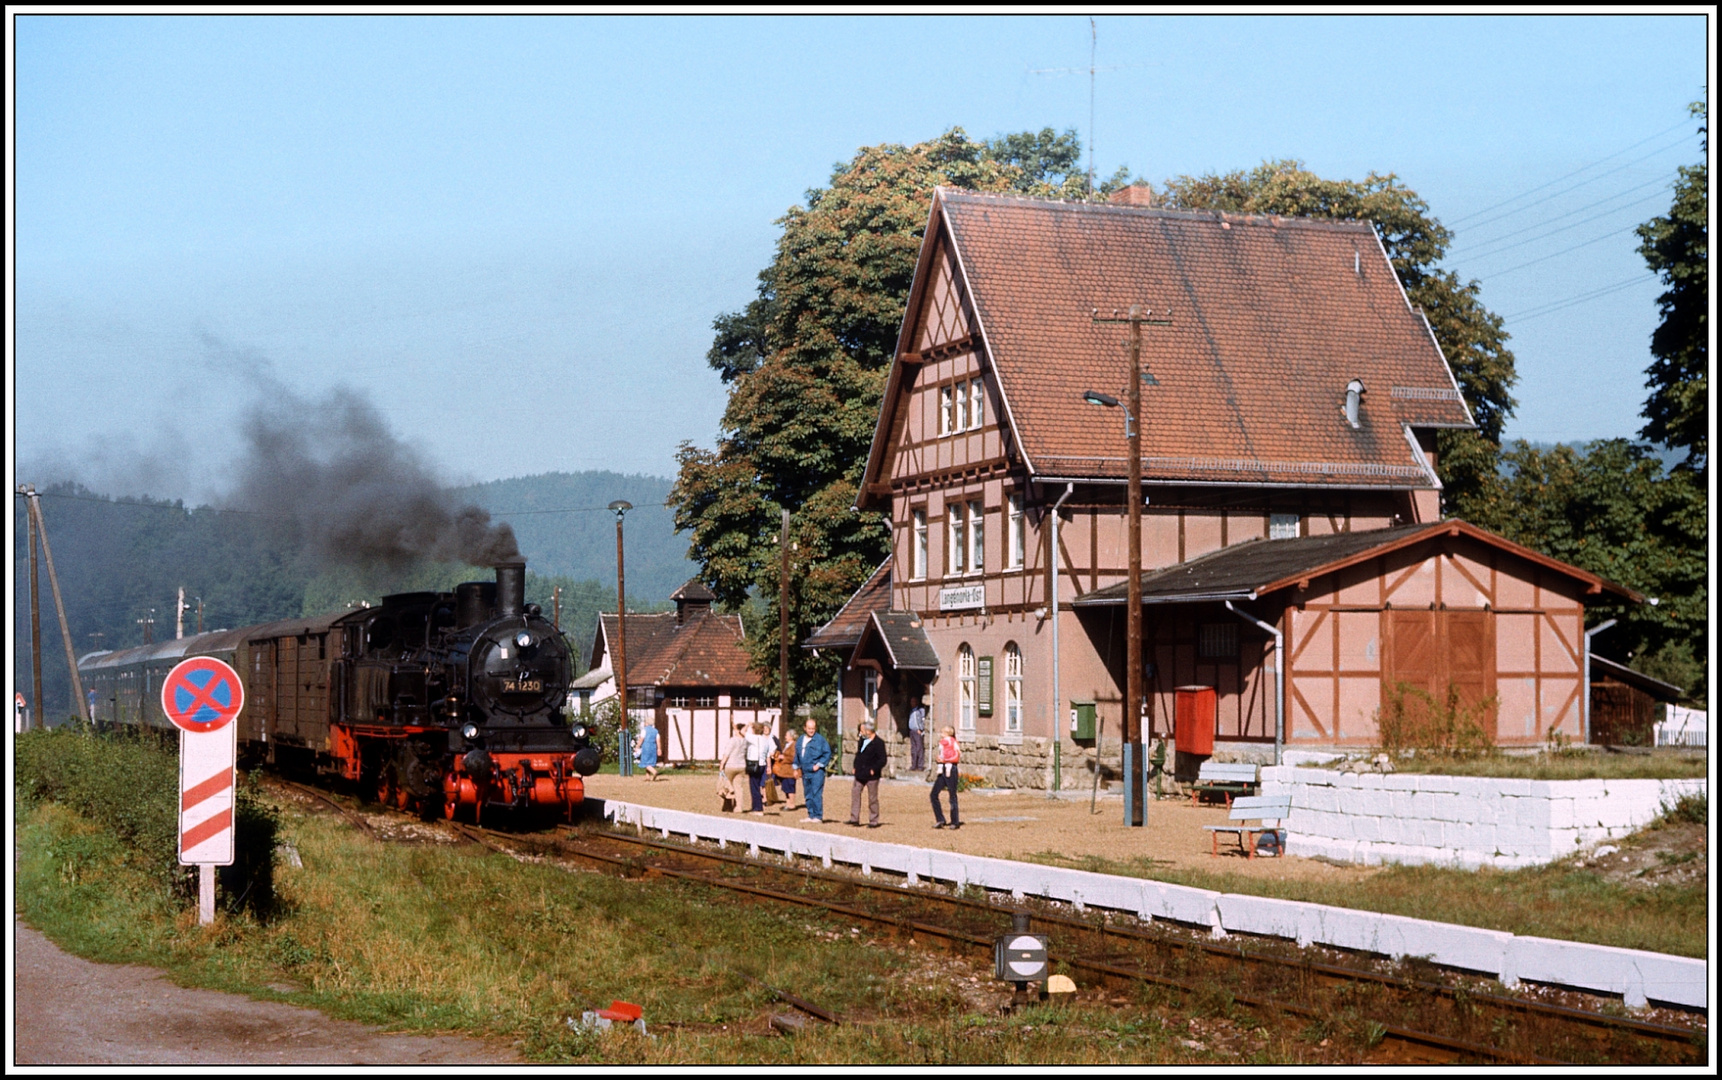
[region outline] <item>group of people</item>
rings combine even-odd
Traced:
[[[717,791],[723,812],[733,812],[741,799],[740,779],[746,777],[749,806],[743,813],[765,813],[767,786],[774,783],[786,802],[786,809],[794,811],[796,788],[800,783],[806,823],[824,823],[823,788],[835,753],[813,719],[806,720],[803,734],[781,746],[763,722],[737,722],[720,755]],[[869,817],[867,828],[880,826],[879,783],[887,763],[887,749],[871,721],[861,722],[851,763],[852,779],[849,825],[861,826],[862,801],[865,795]],[[937,746],[936,773],[930,798],[936,828],[960,828],[958,801],[960,749],[954,728],[945,726]],[[917,699],[909,717],[911,771],[918,772],[924,768],[924,736],[927,712],[923,703]],[[635,742],[638,761],[651,780],[659,779],[656,727],[646,723]],[[941,792],[948,796],[951,817],[947,824],[940,801]]]

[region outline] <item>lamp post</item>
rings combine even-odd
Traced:
[[[1130,373],[1127,386],[1126,431],[1129,465],[1126,497],[1128,544],[1127,605],[1127,660],[1123,762],[1125,778],[1126,825],[1143,826],[1146,822],[1143,747],[1140,721],[1144,703],[1141,592],[1141,508],[1142,504],[1140,423],[1142,383],[1157,384],[1152,375],[1141,370],[1141,329],[1143,325],[1171,325],[1169,313],[1153,319],[1151,310],[1133,304],[1125,317],[1102,318],[1096,309],[1091,316],[1097,324],[1128,323],[1131,329],[1129,345]],[[1118,399],[1089,390],[1083,398],[1090,403],[1114,408],[1122,403]]]
[[[621,776],[631,776],[631,745],[627,693],[625,647],[624,514],[632,508],[632,504],[624,500],[615,500],[607,508],[616,514],[616,538],[618,613],[617,640],[615,644],[615,666],[619,707],[618,769]]]

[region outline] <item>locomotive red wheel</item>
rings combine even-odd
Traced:
[[[379,770],[375,795],[376,802],[385,807],[399,807],[402,793],[399,788],[395,767],[392,763],[385,765]]]

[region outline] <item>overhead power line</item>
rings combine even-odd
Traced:
[[[1634,225],[1625,228],[1613,231],[1545,256],[1540,257],[1507,269],[1490,273],[1487,277],[1496,278],[1518,271],[1570,252],[1633,230],[1638,227]]]
[[[1642,284],[1656,283],[1658,279],[1654,274],[1640,273],[1632,277],[1585,293],[1536,306],[1502,317],[1508,321],[1521,322],[1530,320],[1616,292]]]
[[[1662,194],[1658,192],[1596,215],[1539,234],[1519,241],[1488,250],[1467,255],[1466,259],[1488,259],[1500,253],[1538,242],[1561,233],[1577,228],[1661,198]]]
[[[1506,206],[1587,171],[1595,167],[1631,151],[1647,143],[1660,138],[1668,133],[1687,126],[1691,122],[1689,117],[1661,131],[1660,131],[1616,152],[1582,166],[1560,177],[1524,191],[1507,199],[1466,216],[1445,223],[1450,227],[1456,226],[1499,208]],[[1623,168],[1654,155],[1679,144],[1681,139],[1664,147],[1660,148],[1652,153],[1620,167]],[[1603,176],[1612,174],[1617,169],[1591,179],[1599,179]],[[1561,193],[1554,193],[1547,197],[1551,198]],[[1529,205],[1518,209],[1529,209]]]
[[[1503,240],[1531,231],[1616,200],[1645,188],[1654,187],[1666,190],[1672,186],[1666,179],[1659,178],[1622,190],[1596,201],[1522,228],[1490,238],[1478,241],[1458,240],[1455,246],[1462,246],[1468,242],[1474,242],[1487,247],[1498,243]]]

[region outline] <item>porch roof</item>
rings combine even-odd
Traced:
[[[1643,596],[1570,564],[1543,555],[1463,521],[1456,520],[1279,540],[1251,540],[1142,576],[1141,585],[1143,604],[1167,604],[1254,598],[1438,536],[1468,536],[1580,581],[1592,594],[1607,590],[1635,601],[1643,601]],[[1074,599],[1073,606],[1124,605],[1127,601],[1127,583],[1121,582]]]

